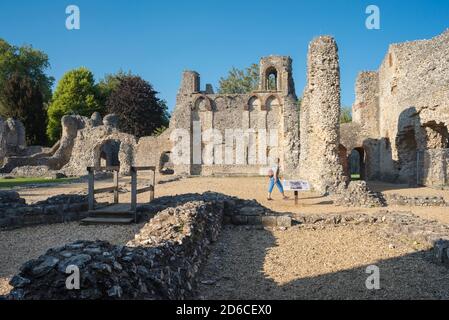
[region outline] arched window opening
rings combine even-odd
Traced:
[[[268,69],[267,68],[266,77],[266,90],[273,91],[277,91],[278,89],[278,77],[277,70],[273,67]]]

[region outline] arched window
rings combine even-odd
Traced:
[[[271,67],[267,69],[266,74],[266,90],[272,91],[276,91],[279,89],[277,88],[278,82],[278,74],[276,68],[272,67]]]

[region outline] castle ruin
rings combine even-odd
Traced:
[[[390,45],[384,60],[378,70],[359,73],[355,88],[356,97],[352,108],[353,122],[340,125],[340,68],[336,41],[330,36],[317,37],[310,43],[307,59],[307,82],[300,108],[295,92],[291,57],[270,56],[260,59],[260,79],[258,89],[248,94],[215,94],[210,84],[201,89],[199,73],[192,71],[184,71],[169,128],[159,136],[136,138],[117,130],[117,119],[111,114],[102,119],[97,113],[90,119],[78,116],[66,116],[62,119],[63,133],[60,141],[53,148],[25,147],[21,126],[5,125],[5,121],[0,121],[0,172],[11,174],[31,172],[37,167],[44,170],[57,170],[68,175],[75,175],[85,171],[87,166],[112,165],[120,164],[122,172],[126,174],[130,165],[156,165],[163,174],[215,176],[244,175],[266,175],[268,167],[279,157],[285,178],[307,179],[315,190],[323,193],[336,191],[350,180],[350,155],[357,151],[359,157],[361,179],[425,185],[447,185],[449,170],[449,30],[432,39]]]

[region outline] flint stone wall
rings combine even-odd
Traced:
[[[260,222],[262,227],[263,217],[272,218],[267,226],[291,225],[291,216],[277,214],[263,207],[255,201],[244,200],[215,193],[200,194],[191,194],[158,198],[146,207],[147,212],[158,212],[126,246],[116,246],[103,241],[92,242],[88,241],[80,241],[57,248],[50,249],[42,256],[26,263],[20,268],[20,273],[12,278],[10,283],[15,288],[9,293],[8,299],[184,299],[194,296],[198,272],[208,253],[210,243],[216,241],[223,222],[233,223],[235,217],[261,217]],[[67,276],[66,269],[70,265],[79,266],[81,278],[80,290],[67,290],[65,284]]]
[[[25,127],[21,121],[10,118],[4,120],[0,116],[0,166],[2,165],[5,157],[16,154],[22,152],[26,149],[25,134]]]
[[[208,203],[200,201],[187,203],[175,208],[168,208],[162,211],[143,227],[139,234],[125,246],[116,246],[100,241],[94,242],[80,241],[57,248],[51,249],[44,255],[23,265],[20,274],[12,278],[11,283],[14,287],[9,296],[10,299],[153,299],[184,299],[192,295],[198,271],[207,254],[210,243],[216,240],[220,230],[223,213],[223,203]],[[68,265],[79,266],[81,278],[80,290],[67,290],[65,284],[67,276],[65,272]]]
[[[290,227],[292,224],[292,215],[289,213],[281,213],[270,210],[259,203],[255,200],[246,200],[218,193],[211,192],[207,192],[202,194],[186,194],[174,196],[168,196],[157,198],[145,207],[148,212],[158,212],[170,207],[176,207],[185,203],[193,201],[202,201],[223,203],[225,208],[224,213],[223,223],[228,224],[253,226],[266,227]]]
[[[337,45],[334,39],[328,36],[322,36],[315,39],[310,43],[308,53],[307,82],[301,106],[301,127],[300,166],[299,173],[302,178],[309,181],[312,188],[321,193],[334,192],[345,180],[343,169],[339,157],[339,149],[340,139],[339,135],[340,109],[340,74]]]
[[[45,224],[59,223],[79,220],[88,216],[87,196],[79,195],[59,195],[49,198],[44,201],[40,201],[30,205],[26,204],[25,199],[21,198],[17,192],[13,191],[0,191],[0,229],[12,229],[30,226]]]
[[[426,197],[422,196],[416,197],[409,197],[396,194],[389,194],[385,196],[389,206],[390,205],[415,206],[423,206],[427,207],[429,206],[444,207],[449,206],[449,203],[441,196]]]
[[[360,207],[381,207],[386,206],[386,200],[381,192],[375,192],[369,189],[365,181],[351,181],[347,187],[340,189],[338,193],[335,198],[335,203],[337,206]]]

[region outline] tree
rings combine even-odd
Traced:
[[[26,129],[27,144],[45,144],[46,139],[44,135],[46,118],[44,110],[51,96],[51,87],[54,81],[52,77],[46,75],[45,72],[49,67],[48,56],[41,51],[33,49],[31,46],[25,46],[19,47],[11,45],[4,40],[0,38],[0,115],[4,117],[11,117],[22,121]]]
[[[107,102],[107,100],[111,94],[118,85],[119,84],[121,79],[127,76],[131,76],[132,75],[130,71],[126,72],[119,70],[117,73],[113,74],[106,74],[104,78],[99,81],[98,86],[100,97],[101,103],[104,107],[105,106]]]
[[[55,91],[50,105],[47,112],[48,116],[47,134],[51,142],[57,141],[61,135],[61,118],[65,115],[72,114],[76,114],[84,116],[90,116],[93,112],[97,111],[104,114],[104,108],[100,102],[100,96],[98,88],[95,84],[94,77],[91,71],[83,67],[65,73],[59,82]]]
[[[218,92],[221,94],[239,94],[250,93],[258,88],[259,80],[259,67],[257,64],[253,64],[244,70],[240,70],[236,68],[232,68],[229,72],[227,78],[220,78],[219,83],[219,88]]]
[[[341,110],[340,119],[340,123],[348,123],[352,122],[352,111],[350,107],[342,107]]]
[[[120,78],[120,82],[110,95],[107,101],[106,106],[108,113],[113,113],[119,116],[119,127],[121,131],[140,137],[152,135],[158,128],[168,125],[169,119],[168,109],[165,101],[157,98],[157,93],[149,83],[138,76],[129,75]]]
[[[8,106],[3,114],[5,117],[9,117],[23,121],[26,131],[26,140],[29,145],[46,145],[45,125],[46,119],[46,114],[44,109],[43,98],[40,88],[29,77],[21,75],[19,72],[14,72],[4,84],[2,95],[4,103]]]
[[[19,47],[10,45],[4,40],[0,38],[0,88],[4,87],[6,81],[10,78],[13,73],[17,73],[30,79],[39,89],[42,95],[44,103],[49,101],[51,97],[51,87],[54,81],[54,78],[46,75],[45,70],[49,68],[48,56],[43,52],[32,48],[31,46],[25,46]],[[10,107],[3,105],[3,109]]]

